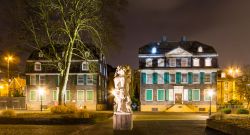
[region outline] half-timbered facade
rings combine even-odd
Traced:
[[[105,58],[103,54],[98,54],[94,59],[84,60],[78,57],[73,57],[71,62],[71,66],[69,76],[66,92],[62,94],[64,94],[64,99],[66,103],[70,103],[74,104],[78,107],[83,109],[92,110],[101,110],[105,108],[105,104],[107,99],[107,67]],[[42,98],[43,109],[55,105],[59,104],[58,103],[59,82],[60,82],[58,69],[53,66],[52,61],[48,60],[44,57],[43,53],[38,51],[33,51],[29,57],[26,62],[26,79],[27,87],[26,94],[27,108],[30,109],[35,110],[40,108],[40,103]],[[38,88],[42,87],[45,89],[44,96],[39,96]],[[90,70],[90,64],[95,65],[95,70]]]
[[[140,93],[141,111],[158,111],[181,112],[203,112],[209,110],[209,106],[210,98],[208,94],[209,89],[216,92],[216,79],[218,68],[218,55],[213,47],[196,41],[186,41],[184,40],[175,42],[163,40],[164,41],[150,43],[140,48],[139,49],[139,61],[140,79],[141,77],[140,86]],[[215,95],[212,99],[212,111],[216,111],[216,98]]]

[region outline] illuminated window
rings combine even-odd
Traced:
[[[207,66],[208,67],[212,65],[212,58],[206,58],[205,61],[205,66]]]
[[[41,85],[45,85],[46,83],[46,76],[44,75],[39,75],[39,84]]]
[[[82,62],[82,68],[83,72],[84,70],[88,70],[89,69],[88,62]]]
[[[34,66],[34,70],[37,71],[41,71],[41,63],[39,62],[35,62]]]
[[[181,67],[188,67],[188,58],[182,58],[181,61]]]
[[[92,101],[94,99],[93,90],[87,90],[86,93],[86,100],[88,101]]]
[[[198,58],[194,58],[193,61],[193,66],[196,67],[200,66],[200,60]]]
[[[172,67],[176,67],[176,58],[170,58],[169,61],[169,66]]]
[[[35,90],[31,90],[30,93],[30,101],[36,101],[36,97],[37,99],[36,95],[37,97],[36,92]]]
[[[197,51],[199,52],[203,52],[203,48],[200,46],[199,46]]]
[[[146,75],[147,79],[147,84],[152,84],[152,74],[148,74]]]
[[[187,74],[183,73],[181,78],[182,82],[183,83],[187,83]]]
[[[158,58],[158,67],[164,67],[164,59],[160,58],[159,60]]]
[[[152,59],[148,58],[147,60],[146,58],[146,67],[152,67]]]
[[[84,90],[77,90],[77,100],[79,101],[83,101],[84,99]]]
[[[156,48],[157,47],[153,47],[151,51],[154,55],[157,51]]]
[[[36,75],[30,75],[30,85],[36,85]]]

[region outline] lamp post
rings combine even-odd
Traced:
[[[212,98],[213,94],[214,96],[214,92],[211,88],[208,92],[208,93],[210,100],[209,113],[209,118],[211,115],[211,110]]]
[[[41,113],[42,111],[42,101],[43,99],[42,98],[44,94],[44,88],[39,87],[38,90],[40,98],[41,103],[40,107]]]
[[[8,87],[7,86],[8,93],[9,97],[10,95],[9,86],[10,80],[10,76],[9,78],[10,74],[9,76],[10,70],[10,63],[13,59],[13,57],[9,55],[10,56],[5,57],[5,59],[7,62],[7,77]]]

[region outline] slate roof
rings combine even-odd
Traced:
[[[33,50],[27,60],[44,60],[47,58],[43,57],[39,57],[39,52],[41,51],[37,50],[34,50],[34,52]],[[94,55],[93,54],[94,59],[99,59],[100,55],[99,57],[99,53],[96,52],[100,52],[98,50],[93,47],[95,46],[89,46],[88,48]],[[43,52],[47,53],[52,52],[54,51],[50,50],[53,48],[49,46],[49,45],[47,46],[46,46],[42,48]],[[58,54],[62,54],[63,50],[63,47],[60,45],[55,45],[56,51],[57,49]],[[75,60],[82,60],[82,58],[75,55],[73,55],[72,59]],[[51,53],[50,56],[52,56],[55,54]]]
[[[197,41],[183,41],[177,42],[169,41],[167,42],[152,42],[148,44],[143,46],[144,47],[139,48],[139,54],[152,54],[151,51],[153,47],[155,47],[157,48],[157,52],[154,54],[164,54],[173,50],[179,47],[193,54],[193,55],[210,54],[217,54],[216,50],[211,46],[201,43]],[[203,49],[203,52],[198,52],[198,47],[200,47],[200,45]]]

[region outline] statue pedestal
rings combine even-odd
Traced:
[[[113,129],[116,130],[132,130],[133,126],[133,122],[132,113],[114,113],[113,118]]]

